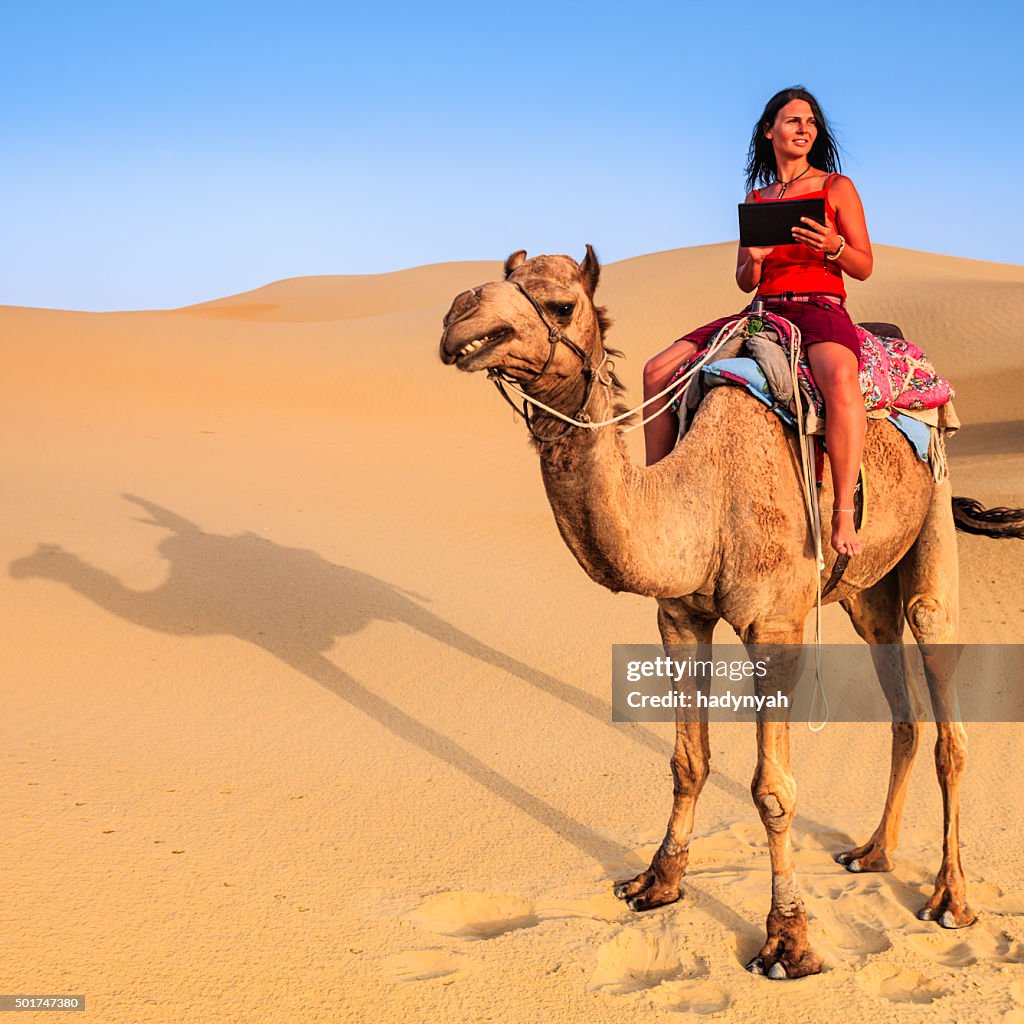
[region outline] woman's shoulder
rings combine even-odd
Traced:
[[[839,173],[831,173],[826,179],[828,191],[838,190],[841,192],[857,192],[852,179],[846,175]]]
[[[830,175],[825,186],[827,200],[830,206],[837,211],[856,207],[862,203],[852,180],[846,175],[836,173]]]

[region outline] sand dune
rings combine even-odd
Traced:
[[[755,743],[750,725],[712,729],[713,774],[701,801],[684,900],[649,916],[635,916],[610,895],[610,881],[643,867],[660,838],[670,803],[669,726],[611,724],[608,687],[609,643],[657,641],[653,602],[603,591],[586,579],[558,537],[523,430],[486,381],[443,368],[435,356],[441,317],[456,293],[499,275],[500,261],[432,265],[380,276],[298,278],[179,310],[96,314],[2,307],[3,536],[5,832],[0,851],[9,896],[2,905],[4,992],[85,992],[90,1013],[105,1021],[652,1021],[687,1012],[729,1021],[912,1018],[1015,1021],[1024,1018],[1024,891],[1020,878],[1020,725],[974,725],[963,802],[964,863],[978,924],[950,933],[913,918],[939,864],[941,809],[927,738],[914,774],[895,872],[856,877],[832,863],[830,854],[868,836],[882,805],[888,761],[888,728],[834,723],[818,734],[794,728],[797,864],[825,973],[780,987],[741,970],[760,942],[771,882],[763,832],[748,793]],[[878,247],[875,277],[849,290],[855,317],[898,321],[958,386],[957,408],[966,426],[950,447],[954,490],[993,504],[1024,505],[1024,402],[1020,385],[1024,268]],[[599,295],[616,322],[610,340],[628,354],[620,369],[636,397],[644,359],[688,328],[743,304],[731,281],[733,244],[645,255],[606,267]],[[963,638],[988,643],[1020,641],[1024,544],[961,539]],[[826,609],[826,638],[853,641],[841,609]]]

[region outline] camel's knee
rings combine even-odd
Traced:
[[[751,792],[761,820],[768,831],[782,832],[788,830],[795,813],[796,799],[795,784],[792,779],[781,776],[770,777],[759,773],[755,776],[751,786]]]
[[[710,773],[710,762],[708,752],[702,748],[695,751],[676,751],[669,762],[673,776],[674,790],[675,795],[688,795],[700,793]]]
[[[918,750],[920,735],[920,725],[915,722],[892,722],[893,741],[903,755],[911,758],[915,756]]]
[[[919,595],[912,598],[907,604],[906,617],[915,638],[920,643],[940,643],[953,637],[956,625],[954,613],[948,603],[939,597]]]
[[[966,732],[961,723],[950,723],[940,727],[934,751],[936,767],[942,775],[952,778],[957,778],[961,776],[966,768],[967,758],[967,741]]]

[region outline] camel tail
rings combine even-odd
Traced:
[[[986,509],[976,500],[963,497],[952,497],[954,522],[957,530],[968,533],[996,538],[1024,538],[1024,509],[1020,508],[999,507]]]

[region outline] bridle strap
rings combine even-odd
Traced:
[[[586,371],[591,369],[589,358],[582,348],[551,322],[538,302],[525,288],[520,282],[511,281],[531,304],[548,330],[550,348],[548,358],[542,368],[531,380],[535,381],[546,373],[552,363],[556,346],[560,342],[568,347],[578,356]]]
[[[549,352],[543,367],[532,376],[522,380],[508,376],[505,372],[495,367],[488,370],[488,377],[493,381],[499,392],[517,414],[522,415],[532,437],[537,441],[546,442],[559,440],[569,432],[573,424],[566,424],[559,433],[551,436],[543,436],[537,433],[530,414],[525,399],[520,409],[507,393],[503,382],[534,383],[546,374],[551,367],[558,343],[565,344],[581,361],[584,380],[584,392],[579,408],[572,418],[586,423],[589,419],[586,410],[592,394],[595,375],[589,356],[581,347],[550,321],[538,301],[518,281],[511,281],[532,305],[541,321],[548,330]]]

